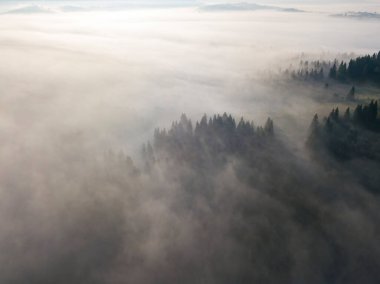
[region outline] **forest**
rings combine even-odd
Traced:
[[[329,71],[329,78],[342,82],[361,83],[369,83],[380,84],[380,51],[376,54],[363,56],[352,59],[347,63],[343,61],[339,64],[335,61]]]
[[[300,60],[299,67],[294,70],[286,69],[284,73],[294,79],[301,80],[311,80],[315,81],[328,82],[328,80],[336,81],[342,83],[358,84],[371,83],[376,85],[380,85],[380,51],[371,55],[360,56],[346,61],[335,59],[331,61],[318,60],[314,61],[304,60]]]
[[[349,108],[340,116],[338,107],[320,122],[316,114],[312,120],[309,137],[305,143],[313,160],[305,160],[296,155],[277,137],[273,121],[269,118],[263,128],[243,119],[237,121],[226,113],[208,118],[205,114],[193,129],[192,122],[185,115],[168,130],[156,129],[153,142],[143,146],[143,155],[145,162],[145,171],[152,172],[159,170],[167,180],[174,180],[183,203],[174,205],[177,210],[196,212],[196,219],[203,224],[200,236],[208,238],[222,237],[223,247],[209,247],[205,258],[209,272],[194,270],[188,278],[190,283],[200,278],[210,279],[208,273],[219,276],[212,279],[217,283],[260,283],[356,283],[365,279],[365,283],[376,283],[380,278],[377,268],[379,257],[377,251],[371,251],[372,243],[363,240],[363,234],[352,234],[361,230],[359,223],[347,228],[349,210],[353,210],[377,226],[379,220],[377,212],[379,204],[369,207],[364,205],[365,200],[378,198],[380,183],[378,175],[380,168],[380,121],[377,114],[377,100],[366,105],[359,105],[351,112]],[[238,264],[233,270],[226,268],[231,261]],[[341,207],[342,202],[350,204],[349,208]],[[370,233],[379,236],[379,231],[375,230]],[[258,265],[266,269],[254,269]],[[223,225],[218,222],[219,218],[223,219]],[[225,244],[226,238],[232,246]],[[313,243],[312,249],[307,245]],[[297,275],[292,274],[295,268]],[[318,267],[318,273],[313,269]]]
[[[354,110],[347,109],[342,115],[337,107],[321,122],[316,114],[312,120],[305,146],[306,156],[295,153],[282,139],[274,121],[268,117],[263,127],[228,114],[205,116],[194,123],[184,114],[168,129],[156,129],[151,141],[142,145],[141,164],[123,153],[105,152],[102,159],[90,156],[67,158],[68,167],[60,168],[59,174],[46,177],[42,180],[32,172],[23,173],[31,182],[30,187],[40,186],[46,201],[37,212],[27,205],[23,208],[11,208],[11,213],[24,217],[5,232],[10,235],[30,231],[16,241],[11,238],[3,239],[4,253],[17,258],[17,264],[25,267],[23,274],[12,274],[12,263],[2,262],[3,267],[8,268],[0,277],[4,283],[129,283],[268,283],[378,283],[380,279],[379,267],[380,253],[376,248],[379,235],[379,177],[380,163],[378,102],[374,100],[368,104],[356,106]],[[31,229],[25,214],[41,220],[62,220],[57,227],[55,222],[48,222]],[[52,194],[48,189],[58,184],[66,184]],[[31,257],[37,253],[41,256],[30,266]],[[58,216],[51,216],[49,212],[54,207]],[[73,188],[81,188],[80,193],[72,194]],[[48,167],[55,166],[47,159],[44,163]],[[62,200],[66,201],[66,207],[60,207]],[[21,180],[14,186],[23,186]],[[4,198],[9,200],[14,193]]]

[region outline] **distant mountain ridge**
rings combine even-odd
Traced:
[[[272,10],[288,12],[305,12],[305,11],[298,9],[290,7],[289,8],[285,7],[281,7],[268,5],[263,5],[254,3],[240,2],[238,3],[231,3],[211,4],[207,4],[200,7],[201,10],[206,11],[216,11],[214,12],[221,11],[246,11],[267,10]]]
[[[373,19],[380,20],[380,14],[379,14],[375,12],[371,12],[361,11],[355,12],[352,11],[348,12],[336,14],[330,15],[334,17],[345,18],[364,19]]]
[[[47,14],[54,13],[55,11],[49,8],[39,5],[32,4],[32,5],[21,6],[16,8],[14,8],[3,13],[4,14],[34,14],[36,13],[41,14],[39,13]]]

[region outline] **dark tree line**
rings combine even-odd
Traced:
[[[331,162],[315,165],[316,160],[297,156],[282,142],[270,118],[262,128],[244,119],[236,120],[228,114],[202,117],[195,125],[184,115],[167,130],[156,130],[152,142],[145,145],[143,151],[148,168],[136,168],[131,159],[121,153],[106,152],[105,160],[95,155],[75,152],[82,159],[75,159],[64,167],[53,164],[53,171],[42,178],[39,174],[47,170],[46,165],[32,164],[39,171],[30,171],[29,163],[11,184],[4,174],[4,185],[12,189],[3,193],[2,221],[3,226],[0,283],[114,284],[135,283],[147,284],[196,283],[223,284],[281,283],[380,284],[380,252],[378,248],[380,233],[380,195],[375,194],[380,184],[378,176],[379,168],[371,159],[361,159],[368,153],[379,153],[379,148],[368,149],[364,154],[356,152],[361,162],[352,171],[349,163]],[[313,143],[341,135],[343,144],[350,140],[350,130],[356,131],[357,145],[368,146],[378,140],[379,131],[372,126],[378,124],[376,101],[342,114],[337,108],[321,123],[316,115],[313,120],[311,135]],[[325,144],[315,145],[315,153],[320,154]],[[31,188],[38,188],[38,193],[31,195]],[[20,189],[25,187],[27,194],[22,196]]]
[[[201,260],[186,259],[183,247],[178,248],[185,258],[178,258],[171,250],[165,254],[176,260],[170,266],[170,271],[181,269],[189,274],[184,278],[185,283],[345,283],[357,283],[364,278],[366,283],[378,283],[380,279],[378,251],[374,249],[372,240],[378,238],[378,230],[371,236],[357,234],[358,222],[349,214],[354,210],[362,215],[374,227],[379,228],[379,219],[373,217],[376,211],[364,200],[376,198],[380,181],[373,178],[379,166],[373,166],[372,162],[377,160],[380,150],[373,147],[378,139],[377,102],[372,103],[342,113],[336,108],[322,123],[316,114],[313,120],[308,144],[316,155],[323,156],[324,164],[315,159],[307,162],[294,155],[293,151],[284,145],[274,131],[272,119],[268,119],[264,127],[258,127],[245,119],[237,120],[226,114],[210,117],[204,116],[195,125],[184,115],[167,130],[156,130],[153,141],[145,146],[143,151],[148,173],[157,174],[165,180],[165,187],[170,185],[176,188],[176,202],[171,205],[177,215],[189,216],[200,223],[191,234],[193,242],[190,251],[201,252]],[[366,161],[352,170],[349,163],[339,163],[356,158]],[[350,204],[347,210],[340,204]]]
[[[368,55],[351,59],[348,63],[342,61],[339,63],[335,60],[329,71],[329,78],[343,82],[356,82],[363,83],[368,82],[378,84],[380,84],[380,52],[372,55]]]
[[[328,79],[335,80],[344,83],[371,83],[380,84],[380,51],[377,54],[361,56],[347,62],[345,61],[339,61],[336,59],[332,61],[301,61],[296,68],[289,68],[285,70],[284,74],[294,80],[324,82]]]
[[[149,142],[143,146],[143,156],[149,164],[158,160],[163,160],[168,159],[168,154],[177,161],[190,161],[204,166],[211,161],[217,164],[221,162],[229,155],[235,155],[242,156],[251,154],[254,145],[260,148],[274,139],[274,127],[272,119],[268,118],[264,126],[255,126],[253,123],[242,118],[237,122],[232,116],[225,113],[222,115],[216,115],[208,118],[205,114],[200,121],[196,122],[194,128],[192,122],[183,114],[178,122],[173,122],[170,130],[162,129],[156,129],[154,133],[153,145]]]
[[[342,114],[338,108],[333,109],[329,115],[320,122],[317,115],[314,116],[310,128],[310,134],[307,142],[308,146],[315,150],[327,150],[332,156],[342,160],[357,158],[366,158],[380,162],[380,146],[379,142],[380,134],[380,120],[378,116],[378,101],[372,101],[368,104],[364,105],[359,104],[353,111],[348,107]]]

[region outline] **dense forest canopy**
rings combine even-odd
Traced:
[[[315,115],[311,124],[309,137],[307,141],[307,146],[311,149],[317,160],[322,161],[329,157],[339,160],[343,165],[348,164],[352,175],[363,181],[365,188],[373,192],[380,193],[379,175],[380,169],[380,120],[378,116],[378,101],[372,101],[368,104],[364,105],[357,105],[353,111],[349,107],[343,113],[337,108],[333,109],[329,115],[320,122],[317,114]],[[363,167],[359,162],[367,161],[368,167]]]
[[[45,185],[40,189],[46,200],[42,208],[57,208],[58,217],[64,220],[57,229],[53,223],[47,223],[15,242],[10,238],[3,240],[8,254],[21,253],[32,243],[27,255],[20,256],[16,263],[25,267],[22,274],[12,274],[13,265],[0,258],[2,266],[7,268],[0,276],[2,283],[140,283],[326,283],[356,284],[361,281],[374,284],[380,282],[380,252],[376,249],[380,235],[379,168],[379,122],[376,100],[367,105],[360,105],[342,115],[337,108],[321,123],[315,115],[307,143],[312,159],[299,156],[279,138],[273,121],[268,118],[264,126],[257,126],[243,118],[237,120],[229,114],[206,116],[194,123],[184,115],[168,129],[157,129],[151,142],[146,143],[142,149],[143,166],[138,168],[127,155],[106,153],[102,160],[90,156],[85,159],[75,159],[57,175],[32,180],[30,186]],[[30,228],[23,221],[31,210],[27,207],[21,211],[13,207],[14,213],[23,218],[11,228],[21,233]],[[33,213],[36,219],[56,218],[49,215],[50,210],[41,210]],[[48,189],[62,179],[69,182],[53,194]],[[42,256],[30,266],[30,257],[36,253]],[[80,196],[71,194],[73,186],[81,188]],[[58,207],[63,199],[68,201],[67,209]],[[78,204],[74,201],[77,197],[88,202]]]
[[[147,161],[163,160],[167,159],[168,154],[178,162],[196,163],[200,166],[204,166],[208,159],[214,160],[218,157],[224,158],[229,155],[237,155],[241,157],[248,155],[251,151],[259,151],[260,147],[265,147],[273,138],[274,128],[272,119],[268,118],[264,127],[255,127],[253,123],[245,120],[242,118],[237,122],[232,116],[225,113],[222,115],[215,115],[208,119],[205,114],[200,121],[196,123],[194,129],[190,120],[183,114],[179,122],[174,122],[169,131],[156,129],[154,134],[153,149],[150,143],[143,147],[143,155]],[[216,159],[213,163],[223,165]]]
[[[203,116],[195,125],[184,115],[167,130],[155,130],[153,142],[143,147],[146,169],[150,173],[159,170],[166,179],[175,180],[182,197],[183,205],[176,204],[175,209],[196,212],[198,221],[207,223],[201,234],[214,239],[214,232],[233,243],[234,249],[228,246],[209,248],[210,254],[206,254],[209,270],[217,283],[237,282],[242,283],[295,283],[299,282],[316,283],[356,283],[365,276],[366,282],[375,283],[380,280],[380,275],[375,267],[379,264],[379,256],[376,250],[370,250],[380,232],[376,230],[369,235],[353,234],[359,224],[347,228],[350,218],[349,210],[354,210],[369,219],[373,228],[378,228],[380,219],[372,216],[379,207],[378,202],[372,209],[364,205],[364,200],[370,199],[378,201],[380,182],[378,175],[380,168],[379,122],[377,100],[366,105],[359,105],[351,112],[349,108],[342,115],[336,107],[327,118],[320,123],[317,114],[313,119],[307,144],[313,159],[307,162],[295,154],[277,138],[272,119],[268,119],[264,127],[256,126],[242,118],[238,122],[230,115]],[[206,273],[194,269],[193,273],[204,279],[209,279]],[[232,260],[239,264],[234,270],[229,269]],[[212,220],[224,219],[223,226]],[[350,204],[349,208],[340,207],[341,203]],[[196,209],[200,201],[202,214]],[[350,163],[344,163],[342,159],[351,159]],[[307,251],[306,255],[298,254],[298,251]],[[227,263],[216,259],[228,259]],[[294,270],[298,271],[297,275],[291,274]],[[296,250],[289,250],[295,244]],[[255,269],[257,265],[265,270]]]
[[[328,79],[344,83],[369,83],[380,84],[380,52],[370,55],[366,55],[351,59],[348,61],[340,61],[336,59],[332,61],[314,61],[304,60],[300,61],[299,66],[295,69],[289,69],[285,70],[285,74],[293,79],[302,80],[309,80],[326,82]]]
[[[378,105],[377,101],[372,101],[367,105],[357,105],[353,112],[349,107],[345,110],[344,114],[340,114],[339,108],[333,109],[327,118],[320,123],[316,114],[311,124],[311,132],[307,143],[311,146],[320,146],[325,145],[331,152],[335,156],[341,158],[349,158],[353,156],[357,156],[363,158],[371,158],[380,161],[380,157],[378,155],[380,152],[378,137],[380,129],[380,121],[378,117]]]

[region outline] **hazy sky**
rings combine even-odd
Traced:
[[[377,34],[380,27],[380,21],[358,21],[347,19],[339,19],[316,13],[289,13],[265,11],[230,13],[205,13],[192,8],[187,9],[140,11],[41,14],[9,14],[0,16],[0,41],[2,48],[0,74],[2,117],[1,124],[8,125],[7,129],[25,137],[18,141],[40,140],[54,132],[88,132],[97,139],[89,139],[90,142],[111,145],[138,145],[150,135],[155,127],[168,125],[183,112],[197,119],[204,113],[229,112],[263,122],[273,109],[279,110],[286,115],[302,112],[305,105],[304,101],[284,100],[284,96],[276,96],[274,91],[253,80],[261,72],[277,70],[281,62],[305,52],[317,56],[349,52],[360,54],[376,51],[380,45],[380,40]],[[13,127],[20,124],[24,131]],[[197,93],[197,101],[192,98]]]
[[[43,3],[54,2],[71,3],[88,2],[86,3],[106,2],[131,3],[135,4],[148,3],[156,4],[161,3],[190,4],[199,5],[197,4],[224,3],[246,3],[269,4],[308,4],[317,5],[321,4],[325,5],[330,3],[349,4],[355,4],[359,7],[363,4],[378,4],[378,1],[374,0],[364,0],[360,1],[356,0],[317,0],[319,1],[311,0],[248,0],[117,0],[113,1],[95,0],[32,0],[5,0],[0,3],[37,3],[35,2]]]
[[[22,13],[0,14],[0,27],[1,60],[0,75],[2,117],[1,123],[15,137],[21,136],[18,141],[34,141],[37,145],[53,132],[73,133],[85,131],[91,138],[86,141],[103,146],[133,148],[149,137],[155,127],[168,125],[184,111],[192,118],[198,118],[204,113],[229,112],[263,122],[267,116],[292,116],[293,112],[309,114],[303,107],[309,103],[314,107],[313,102],[309,101],[287,99],[284,105],[284,96],[276,96],[276,91],[254,80],[260,73],[277,70],[284,62],[304,52],[319,57],[352,52],[359,54],[376,51],[380,45],[378,34],[380,21],[330,18],[329,13],[288,13],[273,11],[214,13],[203,12],[194,7],[145,11],[125,10],[114,12],[82,8],[87,13],[69,13],[72,7],[88,7],[95,3],[111,3],[102,1],[53,1],[64,10],[51,10],[49,5],[52,1],[4,1],[9,5],[1,8],[4,12],[23,7]],[[336,11],[342,11],[342,5],[336,5]],[[195,104],[192,97],[199,94]],[[21,2],[33,5],[19,6]]]

